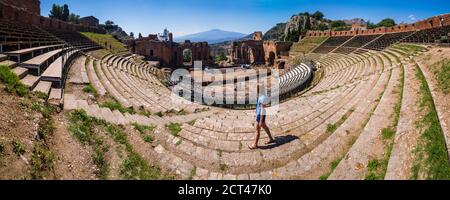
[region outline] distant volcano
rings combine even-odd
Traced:
[[[209,43],[209,44],[213,44],[240,39],[248,35],[249,34],[246,34],[235,32],[226,31],[218,29],[214,29],[207,31],[183,36],[182,36],[175,38],[176,43],[177,42],[184,42],[185,40],[189,40],[192,42],[203,42],[205,41]]]

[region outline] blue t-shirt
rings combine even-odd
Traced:
[[[265,110],[262,111],[261,108],[261,104],[262,104],[266,105],[268,102],[268,97],[265,95],[260,95],[258,98],[256,106],[256,114],[257,116],[261,115],[265,115]]]

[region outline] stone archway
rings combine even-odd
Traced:
[[[273,66],[275,61],[275,57],[276,57],[274,52],[272,50],[270,53],[269,51],[269,56],[267,61],[269,65]]]
[[[182,50],[182,61],[184,62],[182,62],[184,66],[192,66],[193,64],[194,59],[193,58],[193,52],[190,48],[186,48]]]

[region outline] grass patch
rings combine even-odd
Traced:
[[[331,162],[330,166],[333,171],[336,167],[337,167],[340,162],[341,162],[342,158],[339,158],[337,159],[332,162]]]
[[[153,131],[155,127],[153,126],[140,125],[136,123],[131,124],[133,125],[134,129],[138,131],[140,134],[144,134],[153,132]]]
[[[98,94],[96,89],[90,84],[86,86],[82,89],[83,92],[91,94],[95,96],[96,97],[98,97]]]
[[[321,43],[327,39],[329,38],[327,37],[305,37],[305,38],[296,43],[294,43],[291,49],[291,53],[292,52],[303,54],[309,53],[311,50]]]
[[[138,154],[134,150],[132,146],[128,141],[124,129],[116,125],[108,124],[106,130],[111,135],[115,142],[124,145],[127,153],[127,158],[123,162],[120,171],[121,175],[126,179],[148,180],[161,179],[173,179],[173,177],[164,175],[159,167],[155,166],[151,166]]]
[[[321,176],[320,177],[319,179],[322,180],[327,180],[328,178],[331,174],[331,172],[329,172]]]
[[[228,166],[226,164],[222,163],[219,165],[219,169],[222,171],[226,171],[228,168]]]
[[[198,113],[205,112],[210,110],[210,108],[198,108],[194,110],[194,113]]]
[[[399,121],[403,96],[404,90],[403,92],[404,82],[404,67],[405,66],[401,65],[400,82],[396,87],[393,92],[393,94],[397,94],[397,101],[394,106],[394,111],[391,117],[391,124],[386,128],[382,129],[381,133],[381,137],[383,141],[385,146],[385,150],[384,157],[380,159],[373,159],[369,161],[368,165],[368,169],[364,179],[367,180],[384,180],[387,170],[387,168],[392,151],[394,141],[394,137],[397,130],[397,126]]]
[[[17,155],[21,155],[25,153],[25,146],[20,140],[16,139],[15,138],[12,142],[13,150],[13,152],[17,154]]]
[[[382,160],[372,159],[374,160],[370,160],[367,167],[368,168],[368,172],[365,177],[365,180],[383,180],[385,176],[386,170],[387,170],[388,160],[384,159]]]
[[[446,145],[443,134],[435,108],[431,93],[425,78],[422,72],[418,66],[416,66],[416,75],[420,82],[420,96],[419,105],[426,114],[418,122],[418,126],[423,130],[416,149],[416,160],[412,169],[413,173],[412,179],[417,179],[421,176],[426,179],[435,180],[450,180],[450,172],[449,159],[447,153]]]
[[[151,112],[146,110],[147,109],[141,109],[138,113],[138,114],[143,116],[150,117],[151,116]]]
[[[79,32],[83,35],[101,46],[106,49],[114,53],[117,53],[127,51],[127,50],[123,43],[122,43],[116,39],[111,35],[107,34],[100,34],[89,32]]]
[[[192,169],[188,178],[188,180],[193,180],[193,179],[196,175],[196,171],[197,167],[195,165]]]
[[[385,140],[392,139],[395,134],[395,131],[390,127],[388,128],[386,128],[382,129],[382,139]]]
[[[121,105],[115,98],[110,99],[112,100],[107,100],[99,104],[99,107],[102,107],[111,109],[112,111],[117,110],[122,113],[126,113],[133,114],[135,113],[133,108],[126,108]]]
[[[47,100],[48,98],[48,94],[38,91],[33,93],[40,99]]]
[[[178,137],[179,132],[182,130],[181,127],[182,126],[178,123],[168,123],[170,124],[166,124],[165,126],[170,132],[173,136]]]
[[[154,141],[154,138],[150,135],[153,131],[155,127],[154,126],[150,126],[140,125],[135,123],[131,125],[133,125],[135,130],[136,130],[140,133],[142,137],[145,142],[150,143]]]
[[[449,94],[450,92],[450,59],[446,59],[444,60],[439,62],[435,64],[431,67],[432,71],[437,82],[437,88],[442,92],[445,94]]]
[[[353,108],[351,109],[344,114],[338,121],[339,122],[337,122],[333,124],[327,124],[326,132],[328,133],[332,133],[336,131],[338,127],[340,127],[348,118],[355,110]]]
[[[0,79],[6,86],[6,91],[10,93],[19,95],[20,96],[26,96],[29,92],[29,90],[27,86],[21,83],[19,77],[15,74],[13,73],[9,67],[5,66],[0,66]]]
[[[38,142],[34,145],[33,150],[30,161],[31,169],[31,175],[33,179],[42,179],[49,174],[49,172],[53,171],[54,167],[54,163],[56,158],[55,154],[43,143],[42,142]]]
[[[48,138],[47,137],[52,135],[55,129],[53,120],[50,118],[43,118],[45,119],[41,119],[38,126],[38,131],[37,131],[39,138],[44,139]]]
[[[419,52],[425,50],[425,47],[411,44],[397,44],[399,45],[395,45],[395,47],[403,50],[407,51],[408,55],[414,54],[415,52]]]
[[[96,134],[94,130],[96,125],[100,124],[103,122],[94,118],[88,116],[85,111],[81,110],[76,110],[69,114],[69,121],[70,123],[68,129],[80,143],[84,145],[88,145],[92,146],[94,152],[92,156],[93,163],[98,167],[98,171],[96,173],[99,178],[103,180],[107,179],[108,174],[109,170],[105,157],[105,153],[109,148],[104,142],[102,138]]]
[[[154,114],[157,115],[159,117],[163,117],[164,115],[161,111]]]
[[[334,124],[327,124],[326,132],[329,133],[333,133],[337,128],[338,127]]]
[[[145,142],[150,143],[154,141],[154,138],[150,135],[145,135],[147,136],[143,136],[145,137],[143,138]]]
[[[319,179],[322,180],[327,180],[329,176],[330,176],[332,171],[334,171],[335,167],[336,168],[343,158],[344,157],[341,157],[335,160],[330,163],[330,168],[331,168],[330,172],[328,172],[321,176],[320,177]]]
[[[87,116],[85,111],[77,110],[70,113],[70,124],[69,129],[80,142],[84,144],[88,144],[92,146],[94,150],[93,159],[94,163],[100,168],[98,176],[102,179],[107,179],[108,171],[109,171],[105,157],[105,153],[109,147],[103,143],[103,139],[96,134],[94,130],[102,130],[108,133],[115,142],[124,146],[127,154],[126,158],[123,162],[119,172],[124,179],[138,179],[142,180],[163,179],[172,179],[174,177],[163,174],[159,167],[150,165],[138,154],[134,150],[132,146],[128,141],[124,129],[120,126],[114,125],[98,119]],[[140,126],[136,129],[147,131],[152,128],[148,127]]]

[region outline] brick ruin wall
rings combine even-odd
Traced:
[[[242,64],[273,64],[275,60],[287,55],[292,45],[292,42],[277,42],[273,41],[251,40],[235,42],[234,41],[232,49],[232,58],[235,63]]]
[[[40,0],[2,0],[0,1],[2,4],[9,5],[16,8],[17,9],[26,11],[33,14],[41,16],[40,15]]]
[[[192,61],[197,61],[201,60],[205,65],[210,64],[212,60],[210,54],[210,48],[207,42],[201,42],[193,43],[189,42],[181,43],[175,43],[171,41],[163,41],[155,40],[148,38],[142,38],[140,39],[127,41],[127,45],[129,49],[131,49],[133,53],[145,56],[152,60],[159,61],[162,66],[171,67],[183,66],[183,51],[187,49],[191,50],[191,55]]]
[[[40,0],[0,0],[0,19],[5,20],[18,22],[31,25],[36,25],[45,28],[56,29],[60,30],[73,31],[80,31],[102,33],[107,33],[104,29],[100,27],[92,27],[81,25],[69,23],[60,20],[48,18],[49,17],[40,16]]]
[[[308,31],[306,35],[310,37],[315,37],[344,36],[367,35],[371,35],[389,33],[416,31],[426,29],[441,27],[450,25],[450,14],[446,14],[444,15],[436,16],[411,24],[405,24],[399,25],[392,27],[383,27],[372,29],[353,31]]]

